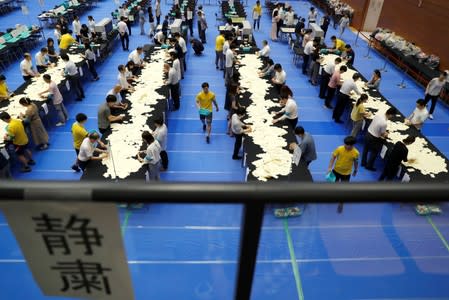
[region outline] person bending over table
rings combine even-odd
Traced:
[[[106,98],[106,102],[100,105],[98,111],[98,127],[101,134],[103,134],[109,130],[110,130],[110,123],[115,122],[123,120],[124,116],[124,115],[115,116],[111,114],[111,108],[116,104],[117,100],[117,98],[113,95],[108,95]]]
[[[128,104],[123,102],[121,95],[121,91],[122,89],[120,85],[118,84],[117,84],[110,90],[108,92],[106,96],[111,95],[115,96],[117,100],[116,103],[110,108],[117,109],[121,109],[126,110],[128,106]]]
[[[15,94],[10,92],[6,82],[6,78],[4,75],[0,75],[0,101],[10,100],[10,97],[15,96],[13,95]]]
[[[6,134],[4,138],[5,142],[11,142],[14,147],[14,151],[17,157],[22,164],[21,172],[30,172],[31,170],[30,165],[35,165],[35,161],[33,160],[31,151],[28,149],[29,145],[29,140],[24,128],[22,120],[18,119],[12,119],[10,115],[6,112],[2,112],[0,115],[0,120],[4,121],[7,125]]]
[[[327,90],[328,85],[331,78],[335,71],[335,66],[341,63],[342,59],[338,57],[333,61],[335,62],[330,62],[323,66],[322,71],[320,83],[320,89],[319,96],[322,100],[326,98]]]
[[[20,113],[20,118],[23,122],[28,124],[34,144],[38,147],[39,150],[47,150],[49,143],[49,139],[48,134],[41,120],[37,106],[28,98],[22,97],[19,101],[20,104],[26,108],[25,113]]]
[[[416,159],[408,159],[408,151],[407,147],[415,142],[415,137],[409,136],[403,140],[396,143],[391,150],[387,152],[385,159],[385,164],[384,169],[378,181],[392,181],[396,176],[399,170],[400,165],[404,162],[408,162],[413,163]]]
[[[143,48],[140,46],[139,46],[129,54],[128,59],[128,61],[133,61],[135,66],[135,67],[140,68],[144,66],[144,62],[141,56],[142,56],[143,52]]]
[[[57,112],[58,116],[58,122],[55,126],[64,126],[68,118],[68,114],[63,102],[63,97],[56,83],[51,80],[51,76],[48,74],[44,74],[43,79],[48,85],[47,89],[39,93],[39,96],[45,99],[45,98],[51,100],[53,106]]]
[[[51,64],[49,60],[48,53],[48,49],[44,47],[35,55],[36,67],[38,72],[40,73],[44,73]]]
[[[397,114],[396,108],[391,107],[383,114],[379,113],[375,115],[369,127],[365,136],[365,144],[362,156],[362,161],[361,165],[370,171],[376,171],[376,168],[374,168],[374,164],[377,157],[381,150],[384,143],[384,139],[388,137],[387,125],[387,121]]]
[[[262,70],[258,71],[258,74],[260,78],[267,76],[270,78],[272,78],[274,75],[274,62],[272,59],[268,59],[266,63],[266,65]]]
[[[351,133],[351,137],[352,135],[355,139],[362,128],[365,118],[369,117],[371,114],[370,112],[366,112],[364,104],[366,103],[368,99],[368,95],[366,94],[362,94],[357,101],[353,107],[350,117],[352,121],[353,125],[353,126]]]
[[[100,136],[95,130],[89,133],[88,137],[84,138],[83,142],[81,144],[78,155],[77,160],[78,167],[85,173],[86,168],[90,161],[95,160],[102,160],[107,157],[107,150],[98,148],[98,144],[103,145],[100,140]],[[94,156],[94,153],[102,153],[98,156]]]
[[[352,66],[354,63],[355,57],[355,53],[352,48],[349,44],[346,44],[345,46],[345,50],[342,54],[342,58],[346,61],[349,66]]]
[[[357,86],[356,83],[360,78],[360,76],[358,73],[354,73],[351,79],[348,79],[344,81],[340,89],[337,102],[335,107],[333,111],[333,115],[332,117],[336,123],[345,123],[340,119],[349,103],[351,103],[351,92],[355,92],[358,95],[362,95]]]
[[[72,37],[72,31],[68,30],[70,31],[63,31],[63,33],[60,40],[59,45],[60,55],[65,54],[67,53],[67,49],[73,44],[76,44],[76,40]]]
[[[280,103],[283,108],[278,112],[274,115],[272,122],[274,124],[280,121],[286,120],[292,130],[295,128],[298,121],[298,118],[297,105],[294,99],[289,96],[286,92],[281,92],[280,99]]]
[[[337,38],[336,36],[332,36],[331,39],[333,45],[332,48],[329,48],[327,49],[328,53],[333,53],[339,55],[343,52],[345,51],[345,47],[346,43],[342,40]]]
[[[355,177],[358,171],[358,167],[359,151],[353,146],[356,144],[356,140],[353,136],[349,136],[344,139],[344,145],[340,146],[333,151],[327,172],[328,174],[332,172],[335,177],[335,182],[349,182],[351,177],[351,173]],[[340,214],[343,209],[343,203],[339,203],[337,210]]]
[[[129,83],[128,81],[126,69],[124,65],[119,65],[118,68],[119,74],[118,72],[117,80],[117,84],[121,86],[121,89],[122,97],[126,91],[133,91],[134,89]]]
[[[278,93],[279,94],[282,87],[286,82],[286,73],[283,69],[281,65],[282,64],[276,64],[274,67],[275,74],[271,80],[271,81],[274,85]]]
[[[68,55],[66,54],[61,54],[61,58],[65,63],[65,65],[63,73],[68,80],[70,84],[70,88],[75,92],[77,96],[76,100],[78,101],[82,101],[82,99],[86,97],[85,96],[78,69],[74,62],[70,60]]]
[[[294,132],[295,132],[296,137],[300,139],[299,145],[296,143],[291,143],[289,146],[290,150],[295,150],[298,146],[301,150],[301,160],[302,160],[309,166],[311,162],[317,159],[317,156],[315,144],[314,140],[310,133],[306,132],[302,126],[300,126],[295,128]]]
[[[206,141],[209,145],[210,141],[210,137],[212,120],[213,116],[212,109],[213,109],[212,104],[214,104],[216,108],[216,112],[218,112],[219,108],[215,98],[215,94],[209,90],[209,83],[205,82],[201,84],[202,91],[196,95],[196,105],[198,109],[199,113],[200,119],[203,125],[203,131],[206,132]]]
[[[76,172],[80,172],[80,169],[78,165],[78,156],[80,149],[82,143],[89,133],[88,132],[85,128],[85,124],[87,121],[87,116],[83,113],[78,113],[76,116],[76,122],[73,123],[71,129],[72,136],[73,140],[73,144],[76,154],[76,158],[75,162],[72,166],[71,168]]]
[[[264,63],[269,59],[270,53],[271,52],[270,47],[267,40],[263,40],[262,43],[263,48],[259,51],[259,55]]]
[[[153,136],[149,131],[144,131],[142,134],[142,139],[147,145],[146,151],[140,151],[137,156],[138,160],[147,167],[148,181],[160,181],[160,167],[161,155],[160,157],[161,148],[159,143]]]
[[[168,132],[167,127],[164,123],[163,117],[159,117],[153,122],[156,127],[154,131],[152,133],[153,137],[159,142],[161,150],[160,152],[161,162],[161,171],[166,171],[168,168],[169,161],[167,151],[166,153],[167,147],[167,138]]]
[[[164,82],[168,87],[170,91],[170,95],[172,100],[173,100],[173,109],[174,111],[179,110],[180,106],[180,96],[179,89],[180,91],[178,75],[175,69],[171,67],[168,63],[164,63],[164,73],[166,74],[167,78]]]
[[[232,159],[235,160],[243,159],[241,158],[243,157],[238,155],[242,144],[243,135],[247,133],[251,132],[251,126],[247,125],[241,121],[241,119],[245,114],[245,109],[243,108],[238,108],[232,116],[231,121],[231,129],[233,134],[235,138],[235,142],[234,147]]]
[[[344,65],[337,70],[335,70],[330,79],[327,89],[327,93],[325,102],[324,107],[328,109],[333,109],[333,107],[331,103],[334,97],[336,91],[338,87],[342,85],[341,75],[347,71],[347,67]]]
[[[416,102],[416,107],[415,109],[409,117],[405,120],[405,124],[409,125],[413,125],[417,130],[421,130],[423,124],[426,119],[428,118],[429,114],[427,110],[425,101],[422,99],[418,99]]]
[[[373,74],[370,80],[365,84],[366,86],[367,87],[371,89],[375,89],[379,90],[380,85],[381,81],[381,74],[380,70],[376,69],[373,72]]]
[[[24,59],[21,61],[20,66],[21,73],[23,78],[26,82],[31,80],[31,79],[35,77],[39,77],[40,75],[39,73],[33,70],[32,61],[31,55],[29,53],[25,53],[24,55]]]

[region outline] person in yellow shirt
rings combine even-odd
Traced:
[[[350,116],[353,123],[353,128],[351,132],[351,136],[355,137],[356,139],[359,132],[360,132],[363,126],[364,119],[370,115],[370,113],[366,112],[364,104],[366,103],[368,99],[368,95],[366,94],[362,94],[357,101],[353,107],[352,111],[351,112],[351,116]]]
[[[331,53],[334,53],[338,55],[339,55],[345,51],[345,49],[346,43],[340,39],[339,40],[336,36],[332,36],[331,39],[333,46],[333,47],[327,50]]]
[[[335,149],[332,155],[328,168],[327,174],[332,172],[335,177],[335,182],[349,182],[352,172],[352,176],[356,176],[358,169],[358,164],[359,152],[354,146],[356,142],[356,138],[349,136],[344,139],[344,145],[339,147]],[[341,213],[343,208],[343,203],[339,203],[338,212]]]
[[[15,94],[11,93],[10,92],[6,83],[6,78],[4,75],[0,75],[0,101],[10,100],[8,99]]]
[[[224,68],[224,60],[223,47],[225,42],[225,38],[223,33],[220,32],[220,33],[216,38],[215,50],[216,54],[215,62],[216,68],[217,69],[223,70]]]
[[[7,133],[5,136],[5,140],[10,142],[14,145],[15,149],[15,153],[23,166],[21,172],[31,172],[29,165],[35,165],[31,152],[28,148],[29,140],[24,128],[22,120],[16,119],[12,119],[10,115],[6,112],[2,112],[0,116],[1,120],[8,124],[7,127]]]
[[[76,116],[76,122],[72,124],[72,129],[73,145],[76,153],[76,157],[77,157],[74,164],[71,168],[75,171],[78,172],[81,170],[78,164],[78,159],[77,159],[79,154],[81,145],[84,140],[89,134],[89,133],[85,128],[85,122],[86,124],[88,118],[87,117],[84,113],[78,113]],[[106,148],[106,145],[99,140],[97,141],[101,148]]]
[[[219,110],[219,108],[216,101],[215,94],[209,90],[209,85],[207,82],[203,82],[201,88],[202,86],[202,91],[196,95],[196,103],[199,113],[200,119],[203,125],[203,131],[207,131],[206,141],[209,145],[210,141],[210,137],[212,120],[212,115],[213,108],[212,103],[215,105],[217,113]]]
[[[76,40],[72,37],[71,33],[73,32],[69,31],[65,33],[61,36],[61,37],[59,45],[59,49],[63,51],[60,52],[66,52],[66,51],[72,44],[76,43]]]
[[[253,27],[255,31],[256,29],[256,24],[257,26],[257,30],[259,30],[260,26],[260,20],[262,13],[262,8],[259,0],[257,0],[256,3],[256,4],[253,8],[253,18],[254,22]]]

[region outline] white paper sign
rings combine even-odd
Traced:
[[[69,80],[66,80],[65,84],[68,91],[70,91],[70,85]]]
[[[122,241],[117,209],[114,204],[65,202],[61,203],[49,202],[27,201],[23,202],[8,202],[0,204],[10,227],[16,238],[35,280],[39,285],[44,294],[48,296],[71,297],[90,299],[115,300],[134,299],[128,267]]]
[[[302,155],[302,151],[300,147],[298,146],[294,149],[293,156],[293,161],[296,166],[298,166]]]
[[[46,116],[49,112],[49,109],[47,104],[45,102],[42,106],[43,111],[44,110]]]
[[[380,153],[380,157],[383,159],[385,159],[385,156],[388,150],[387,146],[383,145]]]

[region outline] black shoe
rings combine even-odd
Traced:
[[[78,101],[82,101],[82,98],[77,98],[74,100]]]
[[[31,172],[33,170],[28,166],[24,167],[22,167],[20,171],[20,172],[25,173],[27,172]]]
[[[206,131],[206,125],[203,125],[203,131]]]
[[[209,145],[210,143],[210,138],[208,135],[206,138],[206,141]]]
[[[219,69],[218,65],[217,67],[216,65],[216,69]]]
[[[80,166],[74,165],[72,165],[71,169],[75,171],[75,172],[79,172],[82,170],[78,167]]]
[[[28,162],[28,165],[35,165],[36,164],[34,160],[30,159]]]
[[[367,170],[375,172],[376,170],[377,172],[377,169],[373,167],[366,167]]]
[[[233,161],[234,160],[239,160],[243,158],[240,156],[232,156]]]
[[[339,124],[343,124],[344,122],[338,119],[334,120],[334,121]]]

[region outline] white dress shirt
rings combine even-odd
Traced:
[[[285,17],[286,25],[289,26],[293,26],[294,24],[294,13],[293,11],[289,11],[285,13]]]
[[[72,23],[72,29],[74,34],[76,35],[80,35],[81,25],[80,21],[74,20]]]
[[[283,70],[279,72],[277,71],[275,71],[275,73],[274,78],[277,84],[284,84],[286,80],[286,72]]]
[[[371,123],[368,129],[368,132],[373,136],[379,138],[386,132],[387,124],[387,120],[385,114],[376,114]]]
[[[167,84],[175,85],[176,84],[179,82],[178,75],[175,69],[171,67],[168,73]]]
[[[309,41],[305,44],[304,50],[304,54],[307,55],[311,55],[312,53],[315,49],[315,47],[313,45],[313,41],[311,40]]]
[[[128,33],[129,35],[129,30],[127,24],[123,21],[121,21],[117,23],[117,26],[119,33],[123,35],[123,34]]]
[[[409,117],[410,122],[414,125],[419,125],[416,127],[420,128],[429,115],[428,110],[425,108],[421,110],[422,109],[415,108],[415,109],[411,115]]]
[[[225,59],[225,67],[227,68],[231,68],[233,66],[234,60],[234,54],[233,52],[229,47],[226,52]]]
[[[326,73],[330,75],[332,75],[334,73],[335,69],[335,63],[331,61],[332,62],[327,63],[323,68]]]
[[[115,94],[114,89],[112,89],[108,91],[107,96],[110,95],[114,95],[116,98],[117,99],[116,104],[120,104],[122,100],[121,94],[120,93],[116,93]]]
[[[361,94],[356,84],[352,78],[351,78],[344,81],[340,89],[340,93],[350,96],[350,92],[353,91],[357,94],[359,95]]]
[[[283,113],[283,114],[279,119],[279,120],[290,119],[295,119],[298,117],[297,110],[297,105],[294,99],[290,98],[289,98],[286,103],[284,107],[279,113]]]
[[[48,56],[44,55],[39,51],[35,56],[36,66],[47,66],[48,62],[47,57]]]
[[[174,60],[172,64],[172,69],[173,67],[178,75],[178,80],[179,82],[182,78],[181,68],[179,59],[175,59],[177,60]]]
[[[87,136],[83,141],[80,147],[78,157],[79,160],[84,162],[89,161],[92,157],[93,155],[97,144],[95,143],[91,143],[89,138]]]
[[[94,20],[90,21],[89,19],[88,24],[89,31],[92,33],[95,32],[95,28],[96,24]]]
[[[128,61],[133,61],[135,65],[141,65],[143,61],[140,55],[137,50],[133,50],[129,55],[128,57]]]
[[[168,133],[167,128],[165,124],[162,124],[162,126],[158,127],[153,131],[153,135],[155,139],[159,142],[161,150],[166,151],[167,143],[167,137]]]
[[[65,67],[64,66],[64,71],[66,75],[73,76],[78,74],[78,70],[74,62],[69,60],[68,62],[67,60]]]
[[[187,53],[187,48],[186,43],[183,37],[180,37],[178,41],[180,48],[181,46],[182,51],[184,54]]]
[[[446,82],[445,80],[441,81],[440,82],[439,78],[433,78],[429,83],[427,87],[426,88],[426,94],[428,94],[432,96],[437,96],[440,94],[441,90],[445,84]]]
[[[117,79],[118,84],[120,85],[122,89],[129,89],[130,86],[126,78],[126,74],[121,72],[119,72]]]
[[[61,93],[57,85],[54,81],[51,81],[49,84],[49,94],[52,95],[52,100],[54,105],[60,104],[63,102],[63,98]]]
[[[260,52],[260,56],[265,57],[269,57],[271,49],[270,49],[269,45],[265,45],[267,46],[264,46]]]
[[[34,74],[34,71],[32,69],[32,62],[25,59],[23,60],[22,60],[20,64],[20,68],[22,76],[28,76],[31,74],[29,73]]]
[[[226,55],[226,53],[230,46],[229,43],[229,41],[225,41],[223,45],[223,54]]]
[[[240,119],[236,113],[234,113],[231,118],[231,129],[233,133],[237,135],[245,133],[243,128],[244,124]]]
[[[147,163],[155,165],[156,164],[161,160],[160,155],[161,147],[158,141],[156,140],[149,145],[146,151],[146,156],[144,160],[144,163],[147,164]]]

